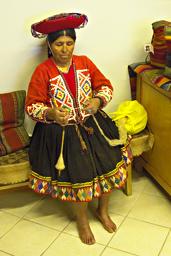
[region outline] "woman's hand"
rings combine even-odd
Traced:
[[[88,100],[84,103],[84,109],[87,113],[91,114],[95,114],[99,108],[101,104],[101,102],[99,98],[92,98]]]
[[[54,108],[50,108],[48,109],[46,114],[47,120],[50,120],[48,121],[52,120],[56,122],[57,123],[62,126],[66,126],[68,123],[69,116],[69,112],[66,110],[61,108],[55,107]]]

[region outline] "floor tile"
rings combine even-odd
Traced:
[[[130,212],[128,216],[131,217],[146,221],[152,223],[168,227],[171,227],[171,205],[169,199],[167,198],[160,197],[151,195],[143,194],[138,198],[138,199],[136,203]]]
[[[70,223],[72,215],[71,211],[69,207],[69,203],[65,202],[62,202],[58,200],[49,197],[40,201],[26,214],[24,218],[29,219],[33,221],[44,225],[59,230],[57,231],[61,231]]]
[[[0,194],[0,209],[4,211],[8,212],[20,217],[24,216],[33,206],[36,203],[43,198],[42,196],[35,193],[30,189],[25,189],[27,190],[20,190],[12,191],[8,191],[8,193],[4,193]]]
[[[121,251],[108,247],[106,247],[106,248],[102,254],[100,255],[103,256],[133,256],[135,255],[125,252]]]
[[[82,256],[99,256],[102,251],[103,251],[104,247],[104,246],[97,243],[96,243],[93,245],[87,245],[82,243],[79,238],[66,234],[61,234],[55,241],[47,250],[43,255],[44,256],[51,256],[62,255],[77,256],[75,255]]]
[[[163,248],[162,249],[161,254],[160,252],[159,256],[170,256],[171,254],[171,230],[169,235],[170,236],[168,236]]]
[[[136,256],[171,256],[171,232],[168,237],[169,228],[171,225],[171,206],[167,196],[154,181],[142,173],[133,170],[133,192],[132,196],[127,196],[120,190],[114,190],[111,194],[111,198],[109,207],[110,215],[118,227],[117,233],[112,234],[108,233],[97,220],[92,213],[97,206],[97,199],[93,200],[89,205],[89,209],[90,225],[96,239],[96,244],[89,246],[82,243],[79,238],[75,222],[71,221],[73,217],[70,203],[63,202],[47,197],[36,194],[30,189],[14,191],[10,191],[0,194],[0,256],[7,256],[11,255],[20,256],[28,256],[32,255],[37,256],[42,256],[65,255],[73,256],[77,255],[82,256],[86,255],[95,256]],[[58,233],[64,229],[63,234]],[[109,247],[105,247],[109,242]],[[24,216],[24,219],[19,219]]]
[[[158,226],[148,223],[128,218],[126,218],[126,219],[121,225],[115,236],[112,239],[109,244],[109,246],[113,248],[118,249],[134,254],[141,256],[157,256],[164,242],[169,230],[168,228]]]
[[[137,193],[141,193],[144,189],[147,183],[148,179],[145,175],[144,172],[139,172],[133,169],[132,176],[132,192],[133,194]]]
[[[140,194],[134,193],[130,196],[125,195],[122,191],[118,190],[112,191],[109,205],[109,212],[119,214],[123,216],[126,216],[132,208],[136,202],[139,195]]]
[[[114,234],[115,233],[110,233],[105,230],[102,225],[96,218],[92,217],[89,218],[90,222],[90,226],[95,238],[98,243],[105,245],[107,244]],[[78,236],[77,225],[76,227],[76,222],[71,222],[64,231],[66,233],[71,234],[75,236]],[[124,218],[123,216],[118,215],[114,214],[110,214],[110,216],[117,226],[118,227],[122,222]]]
[[[3,235],[15,225],[20,219],[19,217],[15,216],[5,212],[0,211],[0,238]]]
[[[166,192],[163,191],[163,190],[158,183],[151,178],[150,177],[147,181],[143,191],[146,194],[157,196],[163,197],[166,198]]]
[[[60,233],[58,232],[42,226],[38,224],[30,222],[25,220],[21,220],[20,222],[15,225],[13,229],[0,239],[0,250],[10,253],[17,256],[31,256],[29,255],[39,256],[54,240],[58,235]]]

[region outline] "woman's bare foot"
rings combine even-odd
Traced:
[[[99,210],[97,208],[96,213],[97,218],[100,220],[100,221],[105,229],[110,233],[116,232],[117,228],[116,224],[112,221],[109,215],[105,213],[101,214]]]
[[[91,245],[95,243],[95,239],[90,227],[88,221],[87,217],[83,218],[82,216],[81,218],[77,219],[77,225],[79,233],[79,236],[82,242],[88,245]]]

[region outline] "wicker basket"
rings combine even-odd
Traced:
[[[28,176],[31,170],[28,158],[28,149],[23,149],[16,152],[0,157],[0,184],[2,185],[13,184],[21,182],[28,180]]]

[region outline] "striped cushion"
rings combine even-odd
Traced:
[[[144,73],[148,76],[150,82],[159,87],[165,90],[170,91],[171,91],[171,78],[169,78],[162,74],[164,73],[163,69],[154,67],[154,66],[147,64],[143,62],[138,62],[140,63],[135,63],[131,64],[128,66],[128,70],[130,82],[131,92],[132,100],[135,100],[136,98],[136,92],[137,78],[137,74]]]
[[[164,75],[170,78],[171,78],[171,22],[170,22],[163,20],[159,20],[161,21],[154,22],[152,25],[153,31],[153,35],[151,43],[152,43],[153,47],[154,53],[150,52],[150,61],[151,65],[152,65],[159,68],[163,68],[164,70],[163,76]]]
[[[170,78],[171,78],[171,23],[169,23],[165,28],[165,37],[167,49],[166,56],[166,64],[164,72],[164,75]]]
[[[28,146],[29,142],[29,138],[27,133],[24,127],[24,120],[25,114],[24,109],[26,92],[23,90],[19,90],[21,91],[18,91],[7,93],[0,94],[0,156],[16,151],[25,147]]]
[[[161,68],[164,68],[166,63],[166,51],[167,49],[165,37],[165,26],[166,26],[168,22],[162,20],[160,21],[155,22],[152,24],[153,32],[152,42],[151,42],[153,46],[154,54],[151,51],[150,54],[150,61],[151,65]]]

